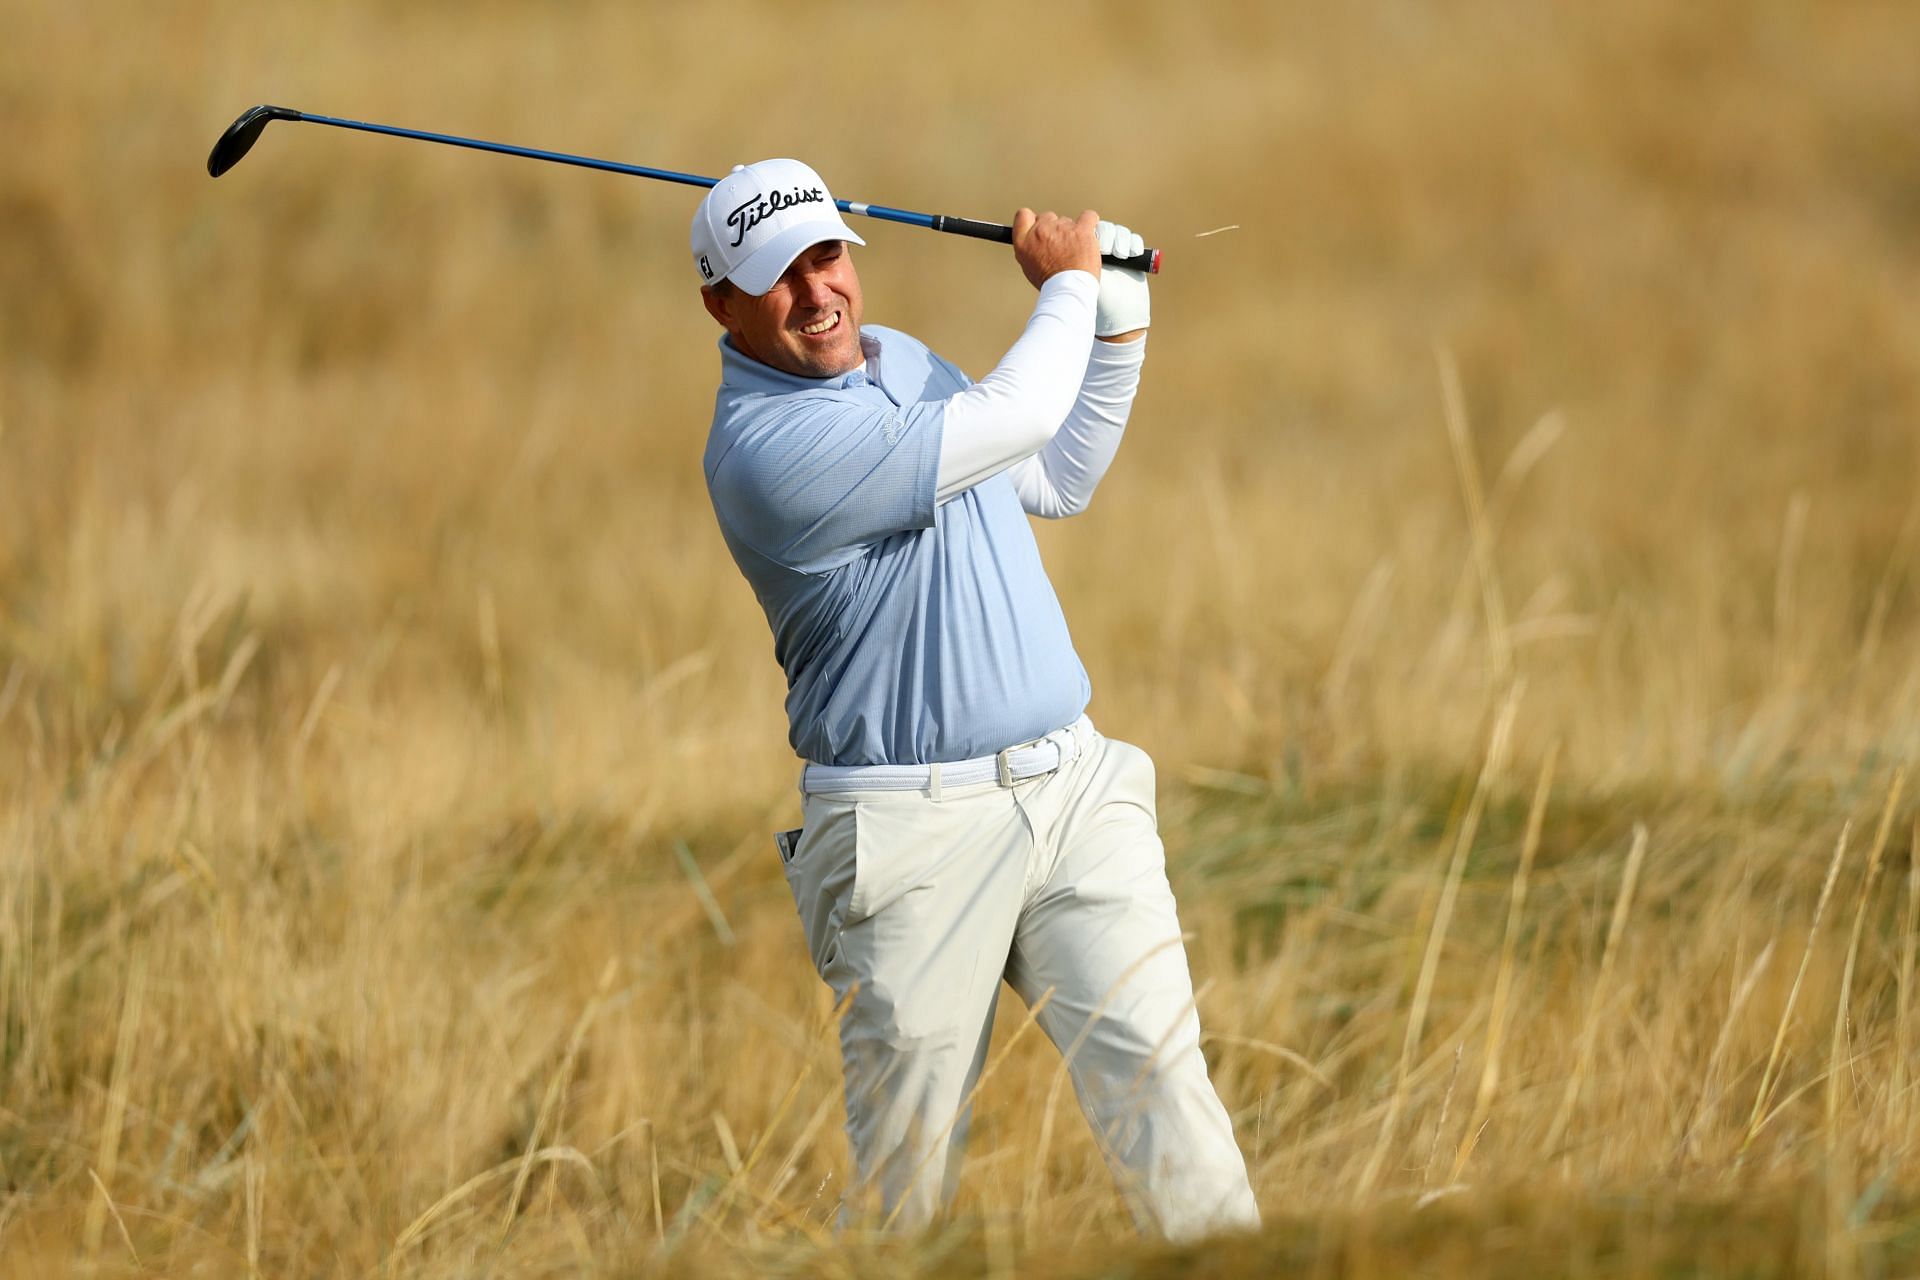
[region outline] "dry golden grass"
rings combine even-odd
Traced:
[[[6,0],[0,68],[0,752],[0,1272],[135,1274],[941,1273],[1910,1274],[1920,1270],[1920,1031],[1914,766],[1920,763],[1920,92],[1912,5],[1737,3],[927,6],[432,5],[65,7]],[[708,172],[766,153],[808,155],[846,196],[979,216],[1099,203],[1167,250],[1148,375],[1129,442],[1091,514],[1040,533],[1108,730],[1157,754],[1164,824],[1214,1056],[1270,1230],[1184,1255],[1136,1244],[1045,1045],[1023,1039],[986,1087],[958,1222],[921,1240],[843,1241],[825,1230],[845,1169],[831,1023],[766,837],[797,810],[765,626],[717,538],[697,470],[716,363],[682,252],[691,195],[675,188],[284,124],[219,184],[200,168],[218,130],[257,100]],[[912,329],[977,371],[1010,340],[1029,295],[994,249],[877,225],[861,258],[871,319]]]

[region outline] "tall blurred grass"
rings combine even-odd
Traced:
[[[957,1234],[870,1254],[822,1235],[843,1170],[829,1024],[765,844],[794,810],[778,679],[761,620],[715,533],[697,469],[716,363],[684,255],[684,190],[283,124],[218,184],[200,166],[218,130],[255,100],[703,171],[768,154],[805,155],[847,196],[980,216],[1096,204],[1165,249],[1148,374],[1123,457],[1088,516],[1039,531],[1108,730],[1151,748],[1216,1066],[1275,1227],[1259,1258],[1389,1275],[1413,1266],[1644,1271],[1685,1254],[1832,1268],[1914,1265],[1913,803],[1893,778],[1919,754],[1920,170],[1912,13],[1900,4],[1153,6],[530,6],[52,8],[13,2],[0,70],[10,140],[0,203],[0,1266],[24,1274],[90,1257],[106,1268],[525,1272],[564,1266],[1058,1266],[1117,1227],[1120,1211],[1079,1124],[1049,1106],[1055,1060],[1024,1040],[989,1084]],[[1017,331],[1028,291],[992,249],[876,225],[860,258],[871,319],[912,329],[977,373]],[[1508,921],[1537,779],[1555,758],[1528,895]],[[1849,846],[1809,946],[1831,853],[1850,819]],[[1638,1217],[1621,1202],[1709,1206]]]

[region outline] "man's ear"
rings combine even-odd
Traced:
[[[700,292],[704,306],[710,315],[722,328],[731,331],[730,317],[728,310],[728,299],[722,296],[709,286],[701,286]]]

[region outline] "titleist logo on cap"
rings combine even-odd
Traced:
[[[772,191],[744,202],[729,213],[726,218],[727,225],[735,230],[732,247],[740,246],[746,235],[761,221],[775,213],[807,203],[822,202],[826,199],[823,189],[816,188],[796,188],[791,192]]]

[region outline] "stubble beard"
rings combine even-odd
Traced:
[[[823,347],[811,346],[803,336],[790,352],[799,368],[790,371],[812,378],[828,378],[842,375],[859,367],[864,361],[859,340],[859,320],[850,299],[839,297],[835,309],[841,314],[840,325],[834,332],[835,342]]]

